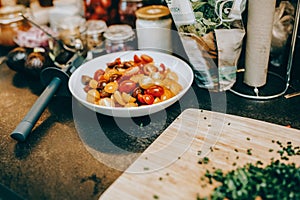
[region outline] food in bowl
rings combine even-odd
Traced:
[[[169,99],[175,96],[181,92],[183,87],[178,81],[178,75],[163,63],[157,64],[151,56],[147,54],[142,54],[140,55],[134,54],[132,59],[128,60],[123,60],[119,57],[117,57],[111,62],[107,63],[105,70],[102,66],[94,72],[93,77],[86,75],[81,75],[81,81],[84,86],[84,90],[86,93],[86,101],[97,105],[109,107],[136,107],[155,104]]]

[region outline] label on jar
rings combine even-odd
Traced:
[[[195,18],[194,14],[190,0],[166,0],[167,4],[172,15],[174,21],[176,25],[191,24],[195,23]]]

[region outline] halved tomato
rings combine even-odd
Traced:
[[[163,95],[164,94],[164,90],[163,87],[162,87],[158,85],[154,85],[145,90],[145,93],[148,94],[149,94],[155,97],[159,97]]]

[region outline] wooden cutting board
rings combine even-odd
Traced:
[[[213,171],[219,168],[225,171],[232,170],[249,162],[254,163],[259,160],[266,165],[270,163],[271,158],[279,158],[277,150],[281,149],[277,141],[281,142],[285,147],[288,142],[292,142],[293,146],[300,146],[300,130],[295,129],[247,118],[197,109],[188,109],[183,112],[149,147],[100,197],[101,200],[134,199],[142,200],[147,199],[189,199],[196,200],[198,195],[204,197],[210,194],[216,185],[209,185],[206,180],[201,179],[207,170]],[[294,162],[300,165],[300,159],[295,156],[287,162]],[[208,164],[199,163],[205,156],[209,159]]]

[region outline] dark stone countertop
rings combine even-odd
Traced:
[[[162,112],[149,116],[132,119],[119,119],[93,113],[82,106],[70,97],[54,96],[50,103],[38,121],[34,129],[25,142],[18,142],[11,138],[10,134],[26,114],[43,90],[42,86],[39,81],[25,75],[10,70],[5,64],[0,64],[0,132],[1,136],[0,143],[0,199],[11,199],[10,189],[24,199],[96,199],[120,176],[122,172],[134,159],[139,153],[143,152],[168,125],[186,108],[198,108],[242,116],[300,129],[300,96],[288,99],[282,96],[271,100],[255,100],[243,98],[230,92],[218,93],[210,93],[206,90],[198,88],[195,84],[181,100],[167,109],[167,112]],[[119,153],[112,147],[117,147],[130,155],[119,160],[114,156]],[[90,125],[91,120],[96,120],[96,124]],[[105,143],[103,139],[107,139],[111,144]],[[79,113],[83,114],[84,118],[80,118]],[[100,162],[104,158],[104,162]]]

